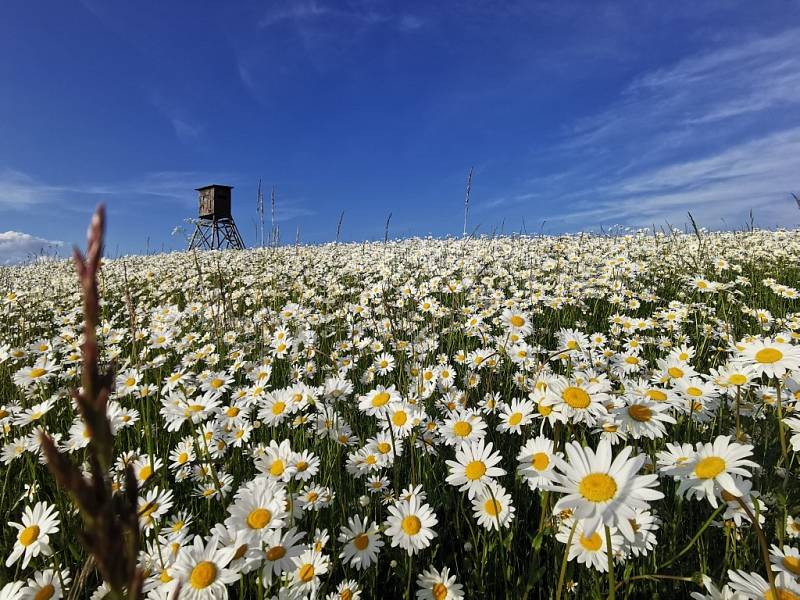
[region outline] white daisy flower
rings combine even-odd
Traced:
[[[49,556],[54,552],[49,543],[49,535],[59,531],[59,524],[58,513],[54,505],[49,505],[44,502],[37,502],[33,508],[26,506],[22,516],[22,523],[9,522],[9,526],[18,530],[13,549],[4,566],[9,567],[21,557],[23,557],[22,568],[25,569],[32,558],[40,555]]]

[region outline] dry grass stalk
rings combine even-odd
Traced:
[[[79,533],[83,545],[92,556],[103,578],[109,584],[113,598],[140,598],[144,574],[137,566],[140,539],[137,509],[137,483],[132,468],[128,466],[125,473],[125,490],[114,496],[109,472],[112,466],[114,441],[107,413],[107,405],[114,380],[111,370],[100,372],[96,331],[99,320],[99,295],[97,283],[103,248],[105,213],[103,205],[97,208],[87,234],[87,249],[85,257],[76,247],[73,256],[82,292],[84,316],[84,341],[82,345],[82,390],[73,390],[73,395],[90,437],[88,448],[89,478],[83,476],[80,469],[58,450],[50,436],[42,435],[42,445],[49,467],[59,486],[68,491],[79,509],[84,525],[83,531]]]

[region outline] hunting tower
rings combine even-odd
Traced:
[[[231,193],[232,187],[214,184],[198,188],[199,198],[199,205],[198,218],[195,222],[196,227],[190,242],[189,249],[199,248],[214,249],[227,248],[244,249],[244,244],[231,214]]]

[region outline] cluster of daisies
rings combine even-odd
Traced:
[[[491,542],[509,548],[538,533],[550,536],[549,550],[571,565],[567,591],[622,564],[651,565],[663,526],[677,506],[714,525],[710,534],[740,544],[755,527],[771,536],[769,573],[758,562],[729,572],[724,582],[707,579],[695,598],[800,597],[800,518],[793,516],[800,435],[800,313],[790,311],[798,294],[777,271],[751,281],[746,266],[797,262],[800,246],[791,232],[710,235],[702,249],[693,235],[430,240],[106,260],[101,287],[103,321],[97,333],[103,362],[115,365],[115,387],[107,411],[117,446],[110,480],[121,491],[129,465],[137,478],[145,596],[152,599],[249,597],[354,599],[380,595],[383,584],[436,600],[500,592],[478,588],[460,556]],[[91,437],[69,394],[80,382],[81,303],[69,264],[11,268],[0,293],[0,459],[6,472],[0,506],[10,517],[0,542],[5,559],[0,600],[65,598],[75,585],[86,586],[84,595],[101,600],[110,590],[96,575],[82,577],[74,549],[66,550],[79,520],[47,478],[39,441],[44,431],[80,465]],[[556,589],[557,572],[539,584]],[[781,487],[781,506],[766,482]]]

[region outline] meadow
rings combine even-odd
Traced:
[[[84,293],[70,260],[47,261],[0,270],[0,513],[0,599],[121,598],[119,583],[102,582],[101,569],[120,540],[91,539],[92,501],[121,518],[124,540],[134,539],[142,596],[149,598],[428,598],[745,598],[800,599],[800,310],[800,232],[748,230],[735,232],[642,231],[615,235],[511,236],[332,244],[105,258],[98,273],[97,364],[113,371],[101,409],[112,437],[102,438],[103,422],[77,405],[72,389],[97,400],[100,374],[86,374]],[[75,498],[80,484],[63,480],[71,464],[88,479],[101,472],[96,494]],[[42,449],[44,432],[66,462],[50,472]],[[139,534],[124,529],[125,498],[134,504]],[[99,501],[106,483],[115,497]],[[90,559],[91,544],[106,551]]]

